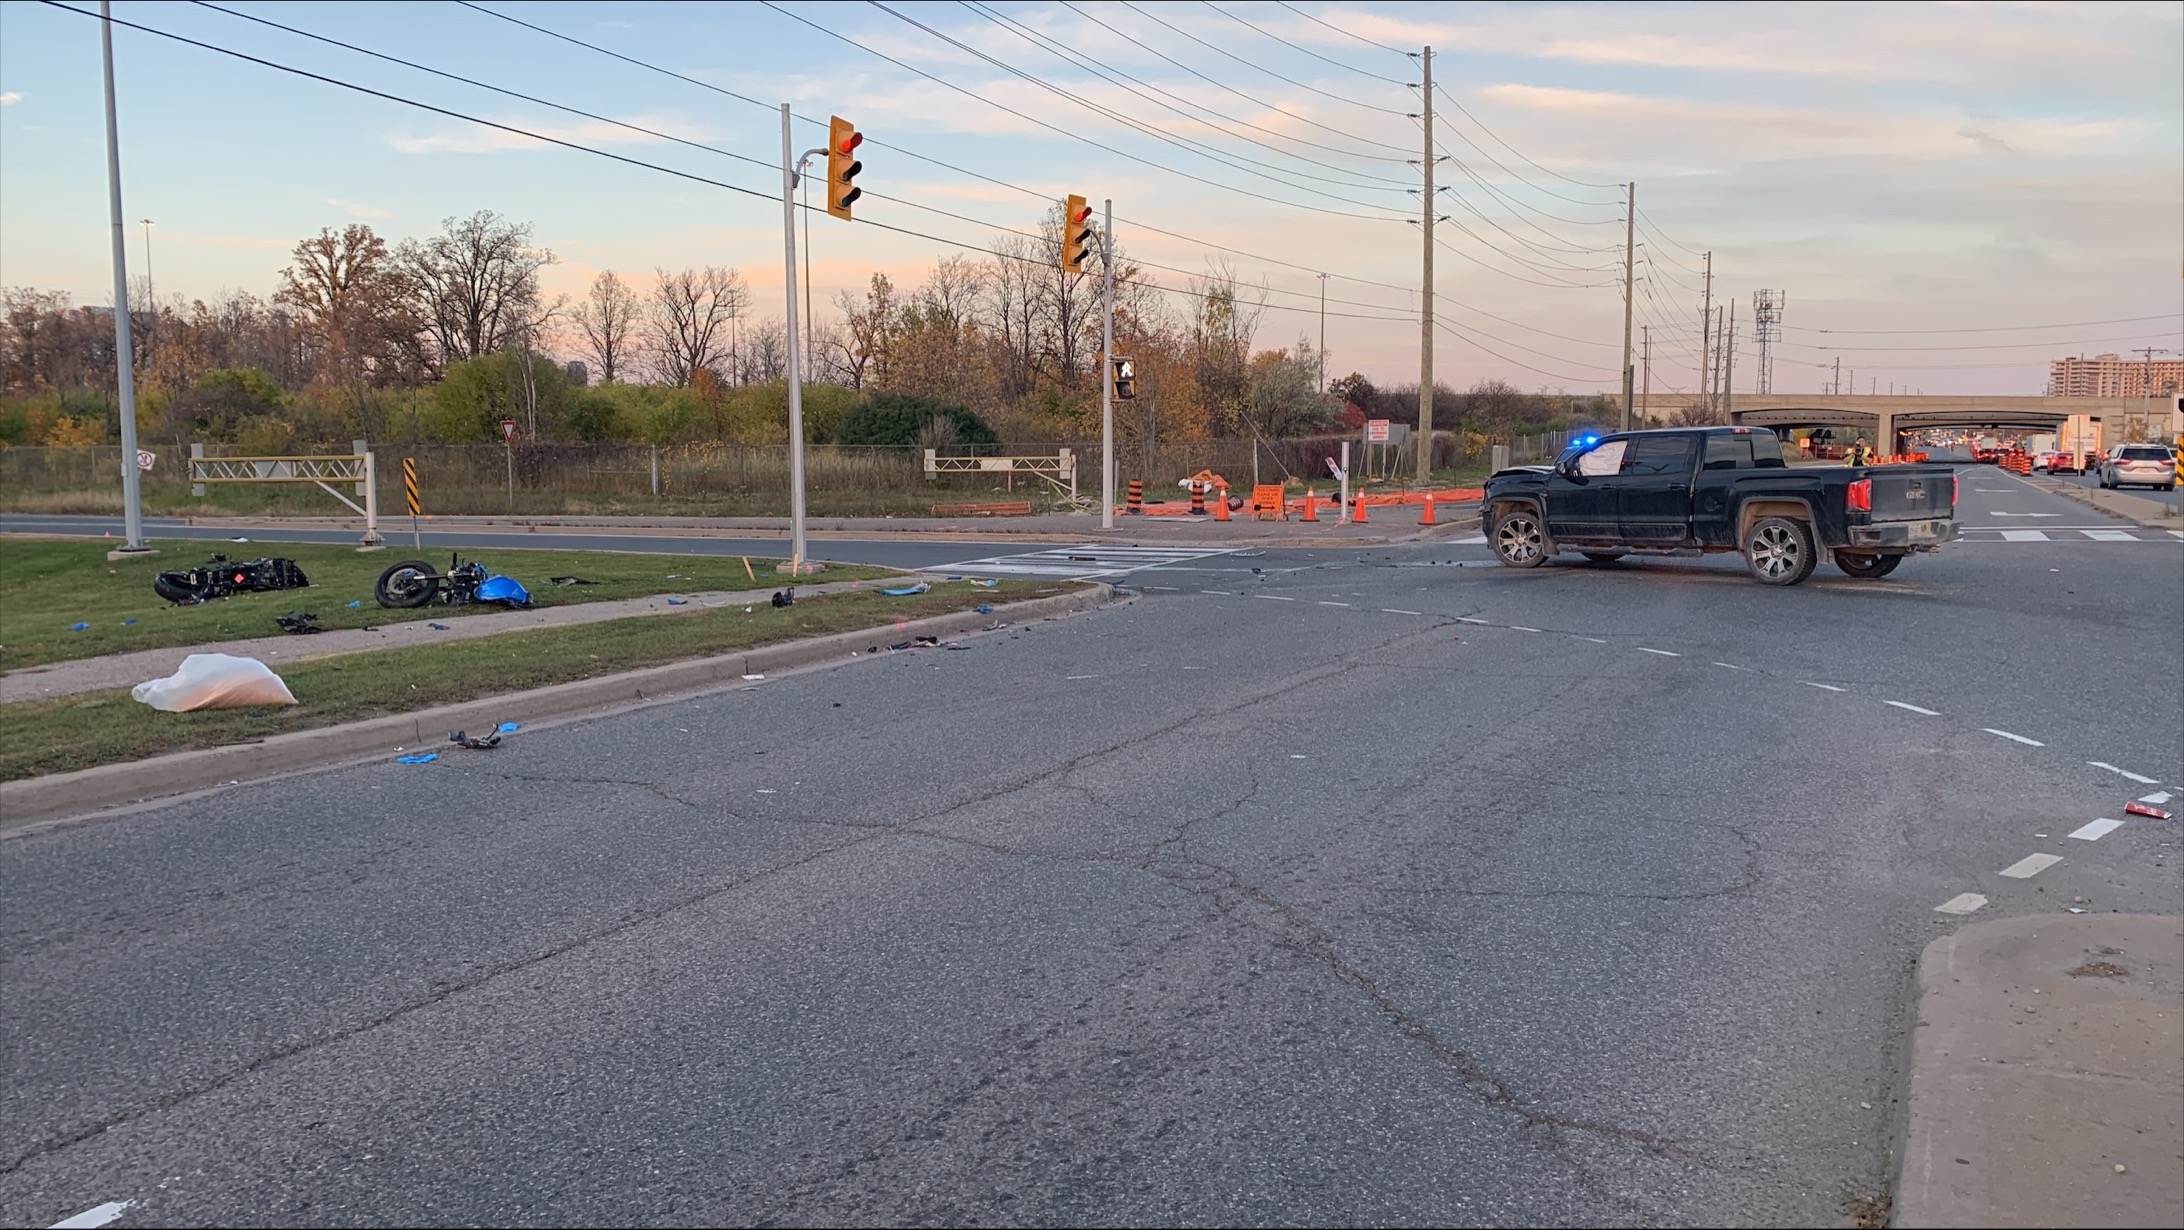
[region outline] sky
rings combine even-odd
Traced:
[[[1750,303],[1761,287],[1784,298],[1773,389],[2039,394],[2052,356],[2184,347],[2184,3],[1470,4],[1114,0],[839,3],[280,3],[117,0],[114,17],[330,79],[321,81],[118,25],[115,53],[128,262],[165,296],[271,291],[296,241],[360,220],[394,240],[484,208],[524,222],[555,256],[547,289],[575,297],[605,268],[647,285],[655,268],[719,263],[741,269],[762,315],[783,311],[780,103],[792,105],[796,149],[822,144],[830,113],[867,134],[856,222],[819,217],[809,225],[813,297],[821,306],[880,271],[906,286],[946,255],[976,255],[1071,191],[1114,203],[1116,239],[1186,315],[1190,282],[1219,260],[1266,299],[1260,346],[1326,338],[1329,370],[1412,384],[1419,374],[1421,47],[1434,49],[1436,379],[1460,390],[1483,378],[1575,394],[1620,384],[1625,183],[1636,183],[1633,335],[1657,397],[1695,388],[1705,256],[1716,306],[1736,305],[1736,391],[1755,388]],[[36,0],[0,0],[0,281],[110,303],[111,272],[98,21]],[[555,146],[476,119],[586,147]]]

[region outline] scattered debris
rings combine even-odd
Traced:
[[[776,608],[782,608],[794,605],[795,599],[793,587],[774,592],[771,598],[771,605]]]
[[[665,600],[667,606],[681,606],[688,605],[688,600],[670,597]]]
[[[913,647],[913,641],[902,641],[888,646],[890,652],[905,651]]]
[[[352,600],[346,604],[346,608],[353,610],[361,609],[363,604],[360,600]]]
[[[450,630],[449,626],[435,622],[427,622],[430,629],[443,631]]]
[[[929,646],[937,646],[941,643],[937,635],[920,635],[913,638],[913,643],[918,645]]]
[[[879,592],[886,596],[910,596],[929,592],[931,584],[921,581],[913,585],[904,587],[882,588]]]
[[[985,588],[997,588],[999,583],[998,578],[984,579],[980,579],[974,578],[969,580],[969,584]]]
[[[276,622],[283,632],[290,634],[315,634],[324,630],[318,626],[316,613],[304,612],[291,612],[276,616]]]
[[[123,626],[131,626],[137,624],[138,620],[134,617],[123,620]]]
[[[2134,801],[2125,805],[2124,810],[2127,814],[2137,815],[2162,820],[2169,819],[2171,814],[2168,810],[2142,802]]]
[[[500,734],[512,733],[520,730],[520,723],[512,722],[502,722],[495,728]]]
[[[2072,977],[2089,977],[2112,978],[2125,977],[2128,972],[2124,967],[2108,961],[2091,961],[2065,972]]]
[[[766,676],[762,673],[749,673],[741,675],[743,680],[750,681],[763,681]]]
[[[489,750],[495,748],[500,744],[502,736],[497,728],[483,735],[473,737],[461,730],[450,732],[449,742],[463,748],[475,750]]]
[[[564,587],[599,584],[597,582],[574,575],[567,575],[549,578],[551,584]]]
[[[71,631],[78,632],[90,629],[91,625],[87,622],[79,622],[74,624],[70,628]]]
[[[982,604],[974,608],[976,613],[987,614],[992,614],[995,610],[994,606]]]
[[[413,754],[396,757],[397,763],[408,764],[428,764],[439,760],[439,753],[434,753]]]

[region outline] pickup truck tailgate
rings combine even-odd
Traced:
[[[1955,478],[1953,469],[1945,466],[1886,466],[1866,469],[1863,476],[1871,482],[1869,521],[1880,522],[1950,518],[1954,515]]]

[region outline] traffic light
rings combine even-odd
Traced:
[[[1061,267],[1065,272],[1080,273],[1084,271],[1084,262],[1093,237],[1091,222],[1092,212],[1084,196],[1074,194],[1067,197],[1064,211]]]
[[[1132,400],[1135,395],[1134,385],[1135,381],[1134,362],[1126,356],[1113,356],[1113,397],[1118,400]]]
[[[864,139],[852,123],[837,116],[831,118],[828,157],[826,208],[829,215],[845,220],[852,220],[851,204],[862,195],[862,190],[851,182],[861,172],[862,163],[853,155]]]

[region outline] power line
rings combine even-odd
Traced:
[[[1123,6],[1189,40],[1232,60],[1301,89],[1350,105],[1391,115],[1405,116],[1409,113],[1364,102],[1326,91],[1276,72],[1228,51],[1145,11],[1130,0],[1121,0]]]
[[[1522,160],[1540,171],[1577,186],[1601,189],[1615,189],[1620,185],[1579,180],[1540,164],[1502,138],[1473,114],[1451,93],[1444,87],[1436,85],[1444,99],[1489,137]],[[1584,204],[1595,204],[1592,202],[1576,202]]]
[[[1885,352],[1947,352],[1996,350],[2052,349],[2056,347],[2110,345],[2119,342],[2170,338],[2174,334],[2163,332],[2114,337],[2057,341],[2040,340],[2015,343],[1919,346],[1879,346],[1865,345],[1833,346],[1810,343],[1782,341],[1780,345],[1819,351],[1862,354]]]
[[[2062,322],[2034,325],[2019,325],[1940,329],[1897,329],[1875,330],[1837,329],[1784,325],[1785,330],[1842,335],[1917,335],[1987,333],[2102,326],[2112,324],[2128,324],[2155,321],[2184,319],[2184,313],[2168,313],[2159,315],[2091,321]]]
[[[1578,376],[1542,369],[1504,355],[1480,343],[1455,327],[1436,319],[1436,327],[1469,346],[1504,362],[1531,372],[1555,379],[1581,384],[1603,382],[1607,377],[1594,377]]]
[[[812,29],[981,103],[1012,115],[1036,126],[1142,165],[1154,166],[1173,174],[1227,192],[1290,207],[1328,215],[1380,222],[1394,220],[1388,216],[1363,214],[1327,208],[1271,196],[1248,189],[1223,184],[1187,171],[1134,158],[1123,151],[1039,119],[920,69],[801,16],[769,0],[760,0],[766,7]],[[1372,208],[1381,208],[1361,202],[1350,202]]]
[[[1073,12],[1169,64],[1216,87],[1257,106],[1264,107],[1299,122],[1360,143],[1390,150],[1406,157],[1389,157],[1387,161],[1410,162],[1415,160],[1406,156],[1414,152],[1410,147],[1393,145],[1333,127],[1237,89],[1169,56],[1136,36],[1121,30],[1082,8],[1072,0],[1062,0],[1063,5]],[[1361,154],[1357,157],[1382,157]]]
[[[1276,0],[1279,6],[1322,26],[1360,42],[1399,55],[1408,56],[1412,53],[1383,44],[1332,24],[1318,17],[1306,12],[1283,0]]]
[[[1652,231],[1655,236],[1691,255],[1703,257],[1704,253],[1681,243],[1661,230],[1644,209],[1640,209],[1635,212],[1640,223]]]
[[[1222,9],[1208,0],[1201,0],[1204,6],[1225,17],[1285,46],[1326,63],[1364,76],[1407,88],[1412,87],[1415,83],[1386,76],[1344,63],[1292,42]]]
[[[1354,183],[1363,178],[1404,188],[1408,181],[1352,170],[1306,155],[1296,153],[1215,124],[1170,102],[1161,102],[1132,87],[1141,86],[1172,99],[1184,100],[1139,78],[1105,66],[975,0],[959,0],[962,5],[981,18],[1056,56],[1071,66],[1085,70],[1194,123],[1278,154],[1335,172],[1342,178],[1331,179],[1302,172],[1306,177],[1333,183]],[[1192,103],[1198,109],[1226,121],[1278,136],[1282,134]],[[1311,142],[1301,142],[1339,154],[1349,153],[1340,149]],[[1364,155],[1384,162],[1401,160]]]

